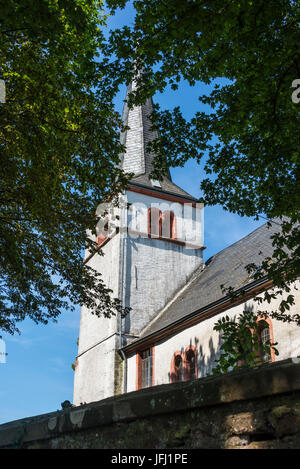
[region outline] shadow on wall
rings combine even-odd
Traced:
[[[220,349],[222,342],[220,334],[218,338],[218,342],[215,346],[211,336],[208,343],[209,351],[205,353],[202,345],[200,345],[198,337],[194,337],[194,340],[191,339],[189,345],[178,350],[173,354],[170,365],[170,372],[168,372],[168,379],[169,383],[184,381],[188,381],[194,379],[204,377],[211,373],[215,362],[220,357]]]
[[[211,373],[216,360],[220,357],[220,350],[222,343],[221,335],[218,336],[218,342],[215,347],[211,336],[209,342],[209,352],[206,354],[204,353],[202,345],[199,346],[198,364],[198,377],[204,377]]]
[[[190,338],[190,343],[187,347],[183,347],[174,353],[171,360],[170,371],[168,374],[168,380],[172,383],[182,381],[188,381],[197,378],[202,378],[211,374],[222,352],[221,347],[223,343],[222,332],[220,332],[216,344],[216,339],[211,336],[205,344],[200,344],[199,337]],[[258,339],[263,345],[265,336],[271,343],[275,343],[271,321],[267,318],[261,317],[259,311],[256,311],[256,314],[249,324],[249,316],[247,313],[254,313],[254,305],[246,302],[244,306],[243,313],[234,316],[230,319],[235,321],[237,326],[242,330],[246,329],[252,335],[254,330],[258,335]],[[271,350],[270,354],[266,355],[262,350],[258,356],[261,363],[275,362],[275,352]],[[263,335],[267,329],[267,335]],[[187,357],[190,352],[190,359]]]

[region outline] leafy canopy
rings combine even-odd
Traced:
[[[199,97],[199,109],[190,120],[185,119],[179,107],[163,111],[157,106],[152,120],[160,131],[160,136],[150,145],[156,154],[156,170],[154,175],[158,178],[169,166],[183,166],[190,157],[202,163],[205,174],[200,185],[203,192],[203,202],[208,205],[221,204],[225,209],[243,216],[264,216],[278,224],[278,233],[273,237],[274,252],[272,258],[265,260],[259,271],[255,265],[248,266],[256,279],[265,276],[272,280],[278,291],[288,293],[279,310],[272,313],[273,317],[288,321],[295,320],[300,324],[299,315],[293,318],[287,313],[295,298],[290,292],[290,284],[300,275],[299,220],[300,194],[300,171],[299,164],[300,124],[299,105],[292,101],[292,82],[300,76],[299,30],[300,14],[299,0],[255,0],[200,0],[135,0],[134,4],[136,12],[134,24],[112,31],[106,50],[108,56],[113,53],[117,56],[118,76],[127,80],[134,73],[139,87],[131,97],[133,103],[141,102],[158,91],[163,91],[168,85],[177,90],[184,78],[192,87],[201,82],[211,85],[211,92]],[[112,12],[126,5],[127,0],[107,0]],[[265,298],[269,302],[274,294],[266,291]],[[203,104],[210,105],[210,112],[203,111]],[[136,65],[132,71],[132,59]],[[143,68],[143,74],[136,73]]]
[[[79,304],[89,306],[97,314],[109,315],[121,309],[120,301],[112,299],[99,274],[82,263],[82,250],[86,241],[93,250],[96,246],[87,238],[86,229],[94,230],[96,206],[102,201],[114,195],[124,187],[126,179],[117,166],[121,149],[119,142],[119,117],[113,110],[111,100],[115,91],[110,81],[104,77],[99,64],[99,54],[103,41],[101,28],[105,23],[101,0],[8,0],[2,3],[0,15],[0,73],[6,84],[6,103],[0,105],[0,328],[12,334],[17,329],[17,322],[29,317],[35,321],[44,323],[57,317],[61,310]]]

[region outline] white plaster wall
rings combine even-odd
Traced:
[[[253,311],[265,310],[269,311],[277,309],[280,299],[276,299],[269,304],[265,302],[259,305],[256,301],[250,300],[245,303],[234,307],[213,317],[200,322],[196,325],[188,328],[162,341],[155,344],[155,385],[170,383],[170,376],[171,362],[174,352],[179,351],[183,351],[190,345],[196,346],[198,357],[198,377],[203,377],[212,371],[214,361],[219,357],[220,339],[219,333],[213,330],[214,324],[223,316],[227,315],[230,317],[238,316],[246,307],[253,308]],[[283,323],[282,321],[272,320],[274,337],[274,341],[279,343],[276,347],[280,354],[274,359],[281,360],[294,356],[300,355],[300,327],[292,323]],[[128,358],[128,392],[135,390],[136,382],[136,356],[134,355]],[[295,297],[296,304],[290,310],[291,315],[299,312],[300,298],[299,290],[292,290]]]
[[[92,402],[110,396],[114,394],[115,367],[116,333],[118,325],[118,319],[117,315],[110,318],[98,317],[92,313],[88,308],[83,307],[81,311],[78,354],[77,362],[74,379],[74,404],[78,405],[82,402]],[[97,254],[95,254],[87,264],[102,273],[102,277],[105,285],[113,290],[112,297],[119,297],[119,263],[120,237],[116,234],[103,248],[104,257]]]
[[[114,380],[115,358],[116,341],[118,340],[118,336],[114,335],[95,347],[78,357],[74,381],[74,396],[73,401],[74,405],[79,405],[86,402],[87,403],[97,401],[105,398],[114,395]]]
[[[132,309],[128,318],[124,320],[124,328],[127,333],[137,334],[140,330],[146,326],[149,322],[174,294],[178,289],[185,285],[187,281],[196,268],[202,265],[202,250],[190,249],[183,246],[160,240],[142,237],[135,239],[128,237],[127,240],[126,257],[127,261],[124,283],[126,286],[126,305],[129,305]]]
[[[102,317],[98,317],[85,307],[83,307],[81,311],[79,345],[78,354],[82,353],[90,347],[94,345],[107,336],[116,331],[117,321],[116,315],[109,319]],[[87,264],[102,274],[102,278],[106,286],[113,290],[112,297],[118,297],[119,279],[119,254],[120,240],[119,235],[115,235],[103,248],[104,257],[97,254],[95,254]]]

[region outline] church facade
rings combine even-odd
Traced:
[[[217,320],[224,315],[236,316],[246,308],[257,311],[258,304],[252,299],[261,287],[272,288],[266,283],[255,281],[246,273],[245,265],[255,262],[258,266],[261,260],[272,253],[271,235],[276,232],[276,222],[270,228],[265,224],[246,237],[212,257],[209,261],[203,263],[203,206],[173,182],[169,173],[161,182],[151,179],[153,157],[147,150],[147,143],[156,137],[148,117],[152,110],[152,99],[130,110],[124,102],[123,121],[128,128],[120,138],[126,146],[126,152],[122,157],[122,166],[125,171],[134,174],[129,186],[123,195],[119,209],[114,209],[107,216],[107,224],[99,233],[97,240],[104,256],[86,254],[85,262],[101,273],[105,283],[130,311],[126,317],[100,318],[84,307],[81,312],[78,354],[76,360],[74,386],[74,405],[100,400],[118,394],[160,384],[203,377],[210,373],[220,353],[221,337],[212,329]],[[258,324],[261,336],[278,343],[279,360],[300,354],[299,326],[266,319]],[[234,305],[222,291],[220,285],[246,290],[243,302]],[[300,303],[299,292],[295,290],[296,304],[289,314],[295,314]],[[259,305],[262,310],[275,310],[278,299],[273,304]],[[272,353],[266,361],[276,361]],[[110,214],[117,210],[117,218]],[[119,221],[114,225],[112,218]]]

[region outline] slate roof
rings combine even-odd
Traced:
[[[188,199],[192,201],[196,201],[196,199],[188,193],[175,184],[169,179],[165,178],[160,182],[161,188],[154,187],[150,179],[149,174],[145,173],[132,179],[131,182],[132,184],[140,186],[160,192],[164,192]]]
[[[280,231],[279,222],[274,220],[270,228],[266,223],[248,235],[232,245],[222,250],[207,261],[205,266],[197,269],[189,283],[183,288],[175,300],[169,303],[145,329],[141,332],[140,339],[145,337],[161,329],[171,325],[175,322],[204,307],[205,307],[226,296],[222,291],[220,285],[227,287],[232,287],[236,290],[254,282],[253,277],[247,273],[244,266],[253,263],[259,266],[263,259],[272,255],[274,249],[272,245],[271,235]]]
[[[152,125],[149,116],[153,110],[153,103],[152,99],[148,99],[145,103],[130,110],[127,104],[128,94],[131,92],[135,85],[133,83],[128,86],[124,106],[122,117],[123,124],[130,128],[121,133],[120,142],[126,146],[126,152],[121,157],[121,165],[125,172],[133,172],[135,176],[130,183],[153,189],[157,191],[164,192],[189,199],[195,201],[196,199],[172,182],[170,171],[160,182],[161,188],[154,187],[150,179],[150,174],[153,170],[153,161],[154,155],[147,150],[147,144],[158,136],[158,132],[150,130]]]

